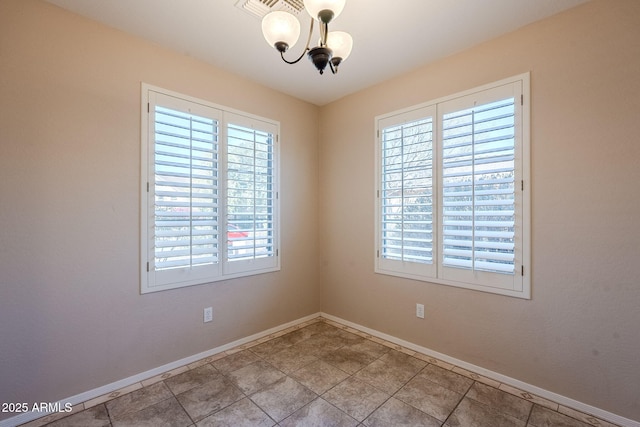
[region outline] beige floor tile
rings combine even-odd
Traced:
[[[326,333],[320,333],[313,335],[309,338],[296,344],[295,347],[302,351],[320,358],[325,355],[329,354],[344,346],[343,342],[335,339],[335,337]]]
[[[383,339],[378,337],[372,336],[371,339],[372,341],[388,347],[393,346],[393,344]]]
[[[347,326],[345,326],[335,321],[328,319],[326,319],[324,323],[331,326],[339,328],[343,328]]]
[[[288,344],[290,346],[294,345],[309,338],[316,333],[314,331],[307,328],[300,328],[302,329],[297,329],[291,332],[286,334],[281,337],[284,343]]]
[[[338,341],[337,342],[341,343],[345,346],[353,346],[365,342],[366,340],[358,335],[344,330],[340,330],[336,337]]]
[[[222,358],[227,357],[227,353],[221,352],[211,356],[201,359],[188,365],[188,369],[193,369],[197,367],[201,366],[205,364],[211,363]]]
[[[600,419],[594,416],[560,405],[558,411],[563,414],[579,420],[596,427],[618,427],[617,425]]]
[[[307,329],[313,334],[311,335],[319,334],[324,332],[333,330],[335,327],[326,322],[322,321],[324,322],[318,322],[308,326],[306,329]]]
[[[392,398],[387,401],[366,419],[364,420],[363,425],[370,427],[387,427],[391,426],[396,427],[439,427],[441,422],[425,413],[395,398]]]
[[[499,389],[536,404],[546,407],[555,411],[557,411],[559,405],[556,403],[525,391],[520,390],[514,387],[510,386],[506,384],[500,384]]]
[[[389,394],[393,394],[398,390],[423,368],[428,364],[416,358],[394,350],[391,350],[356,373],[355,376],[364,381]]]
[[[361,369],[365,367],[376,359],[376,357],[366,352],[355,349],[349,346],[345,346],[330,352],[320,357],[320,359],[350,374],[353,374]]]
[[[173,394],[177,395],[196,387],[204,384],[219,376],[221,374],[210,364],[206,364],[190,370],[188,370],[175,376],[169,378],[164,381]]]
[[[480,375],[462,368],[455,366],[452,369],[453,372],[457,373],[477,381],[496,388],[499,388],[501,384],[499,381]]]
[[[463,394],[458,393],[428,380],[425,377],[417,376],[412,379],[395,394],[394,397],[414,407],[439,420],[444,422],[463,397]]]
[[[500,412],[521,420],[527,421],[531,411],[533,404],[529,401],[495,388],[476,382],[465,396],[471,399],[494,408]]]
[[[358,421],[362,421],[387,400],[391,397],[369,384],[354,377],[350,377],[327,392],[322,397],[326,400]]]
[[[183,366],[164,373],[147,379],[142,381],[141,383],[144,388],[148,386],[164,380],[172,377],[187,371],[190,369],[188,366]]]
[[[121,396],[115,399],[106,402],[106,407],[109,412],[110,417],[114,418],[118,418],[130,413],[140,411],[159,402],[174,396],[164,382],[160,382],[147,387],[143,388]]]
[[[289,377],[285,377],[280,380],[272,384],[250,396],[250,399],[263,410],[273,419],[278,422],[283,420],[295,412],[315,399],[317,395],[296,381]]]
[[[278,424],[283,427],[321,426],[342,427],[355,427],[359,423],[357,421],[324,400],[318,397],[317,399],[297,411]]]
[[[356,329],[351,327],[348,327],[344,328],[344,331],[355,334],[358,334],[359,331]]]
[[[284,378],[286,375],[262,359],[227,374],[228,378],[241,390],[248,395],[256,392]]]
[[[429,364],[417,375],[423,377],[434,383],[438,384],[446,388],[461,394],[465,394],[474,383],[475,382],[471,379],[446,369],[439,367],[435,365]]]
[[[176,396],[178,400],[187,413],[193,420],[198,421],[217,411],[222,409],[245,397],[245,396],[231,381],[222,375],[219,375],[206,383],[196,387]]]
[[[116,398],[123,395],[142,388],[143,386],[141,383],[137,382],[121,389],[112,392],[89,400],[83,403],[86,410],[99,404],[104,403],[108,401]]]
[[[471,426],[476,427],[525,427],[526,422],[509,416],[498,411],[488,406],[468,398],[464,398],[449,417],[444,425],[447,427],[467,427]]]
[[[245,398],[217,412],[198,422],[196,427],[227,427],[231,426],[236,427],[273,427],[276,423],[265,412],[249,399]]]
[[[82,411],[61,419],[49,424],[50,427],[105,427],[110,425],[110,419],[104,404],[100,404],[91,408],[91,409]]]
[[[590,427],[590,424],[588,424],[576,419],[552,410],[546,407],[538,405],[534,405],[529,418],[529,426],[534,427]]]
[[[279,352],[266,356],[265,360],[284,373],[290,374],[307,365],[318,360],[316,357],[295,347],[289,347]]]
[[[245,350],[240,352],[232,354],[211,363],[218,370],[223,373],[227,373],[238,369],[259,360],[258,356],[250,350]]]
[[[291,376],[303,385],[313,391],[318,395],[322,394],[347,378],[349,374],[327,363],[320,360],[317,360],[309,364],[294,372]]]
[[[45,416],[26,423],[19,426],[21,427],[41,427],[49,424],[55,421],[83,411],[88,408],[85,408],[84,403],[79,403],[81,404],[74,405],[71,412],[67,413],[53,413]]]
[[[389,348],[378,343],[373,342],[369,340],[364,340],[348,345],[350,349],[364,353],[365,353],[377,359],[385,354],[391,350]]]
[[[192,421],[178,402],[175,397],[167,399],[146,408],[138,412],[134,412],[128,413],[121,418],[112,418],[112,427],[187,427],[192,425]]]
[[[435,365],[444,369],[451,370],[456,366],[454,365],[449,363],[421,353],[417,351],[414,355],[414,357],[418,358],[427,362],[431,364]]]
[[[290,347],[291,345],[283,336],[277,337],[255,346],[251,348],[251,351],[260,357],[265,357],[279,352]]]

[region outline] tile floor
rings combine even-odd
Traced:
[[[226,426],[392,426],[498,427],[502,426],[565,427],[614,426],[606,422],[413,351],[322,318],[318,318],[292,328],[131,386],[126,389],[77,405],[71,415],[57,419],[61,415],[44,417],[24,425],[30,427],[46,425],[51,427],[72,426],[90,427],[95,426],[195,426],[199,427]]]

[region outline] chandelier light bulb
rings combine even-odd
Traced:
[[[353,40],[350,34],[340,31],[334,31],[328,33],[327,38],[327,46],[332,50],[333,54],[333,58],[338,58],[342,61],[346,60],[350,54],[353,46]]]
[[[288,12],[280,11],[274,11],[265,15],[262,21],[262,29],[264,37],[268,44],[282,52],[296,44],[300,34],[300,24],[296,17]]]
[[[333,19],[338,17],[344,8],[346,0],[304,0],[305,9],[313,19],[317,19],[325,23],[329,23]],[[331,11],[331,14],[326,13],[326,11]]]

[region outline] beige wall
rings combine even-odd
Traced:
[[[636,0],[594,1],[323,107],[320,122],[320,175],[322,307],[325,312],[574,399],[635,420],[640,420],[640,281],[637,269],[640,259],[640,4]],[[527,71],[531,71],[532,222],[532,279],[533,299],[529,301],[374,274],[374,116],[434,99]],[[415,318],[415,303],[425,303],[426,319]]]
[[[320,301],[317,269],[318,187],[317,135],[318,107],[305,103],[77,16],[44,2],[28,0],[1,0],[0,11],[0,402],[24,402],[57,401],[318,312]],[[281,122],[282,270],[276,273],[139,296],[140,81],[276,120]],[[213,306],[214,323],[202,324],[203,307]]]

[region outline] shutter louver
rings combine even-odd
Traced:
[[[400,125],[387,127],[382,130],[381,177],[380,211],[381,219],[381,255],[384,259],[433,264],[433,220],[432,197],[433,123],[431,117]]]
[[[227,199],[228,257],[229,261],[253,260],[258,258],[273,257],[275,252],[274,237],[274,159],[273,134],[230,123],[227,128]]]
[[[442,128],[442,183],[443,187],[442,244],[444,266],[499,273],[514,274],[515,235],[515,140],[514,97],[443,115]]]
[[[154,174],[155,190],[154,208],[155,216],[154,239],[154,267],[155,271],[210,265],[218,262],[218,124],[216,120],[198,116],[162,107],[155,106],[155,170]]]

